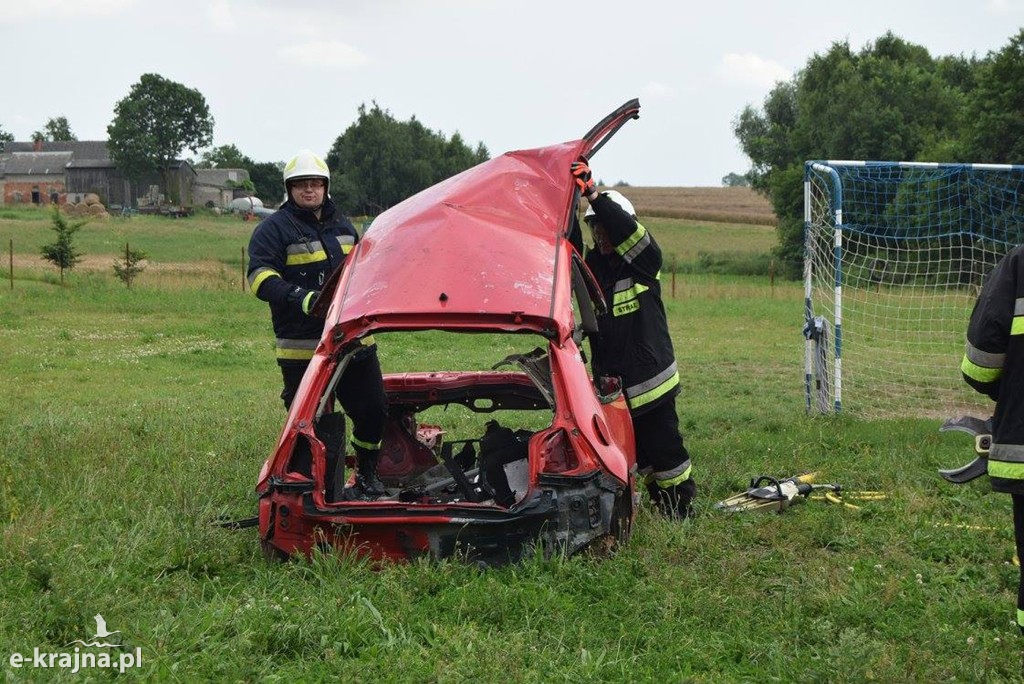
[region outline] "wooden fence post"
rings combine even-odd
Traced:
[[[671,273],[671,296],[674,300],[676,296],[676,272],[678,265],[678,258],[673,254],[668,258],[668,267]]]

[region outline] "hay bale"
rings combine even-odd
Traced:
[[[89,206],[100,204],[100,198],[98,194],[92,193],[87,193],[83,199],[83,203]]]
[[[107,213],[105,206],[99,203],[89,204],[86,208],[86,213],[95,216]]]

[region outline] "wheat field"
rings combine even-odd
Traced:
[[[775,226],[777,222],[770,203],[765,197],[750,188],[742,187],[622,187],[617,189],[629,198],[637,210],[638,215],[663,218],[675,218],[702,221]]]

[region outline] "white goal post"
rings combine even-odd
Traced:
[[[805,395],[807,412],[851,412],[863,417],[946,417],[959,413],[986,414],[991,408],[989,400],[972,391],[962,380],[959,369],[969,315],[984,277],[1007,251],[1024,240],[1024,165],[966,164],[866,161],[807,161],[804,175]]]

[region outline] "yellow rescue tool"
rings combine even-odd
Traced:
[[[842,486],[837,484],[814,484],[817,473],[809,473],[780,480],[767,476],[762,476],[752,481],[749,489],[715,504],[714,509],[726,512],[781,512],[798,499],[810,497],[814,493],[823,493],[826,501],[855,509],[860,507],[845,501],[842,497]],[[864,491],[860,492],[846,492],[850,497],[862,500],[875,500],[884,499],[885,495],[879,492]]]

